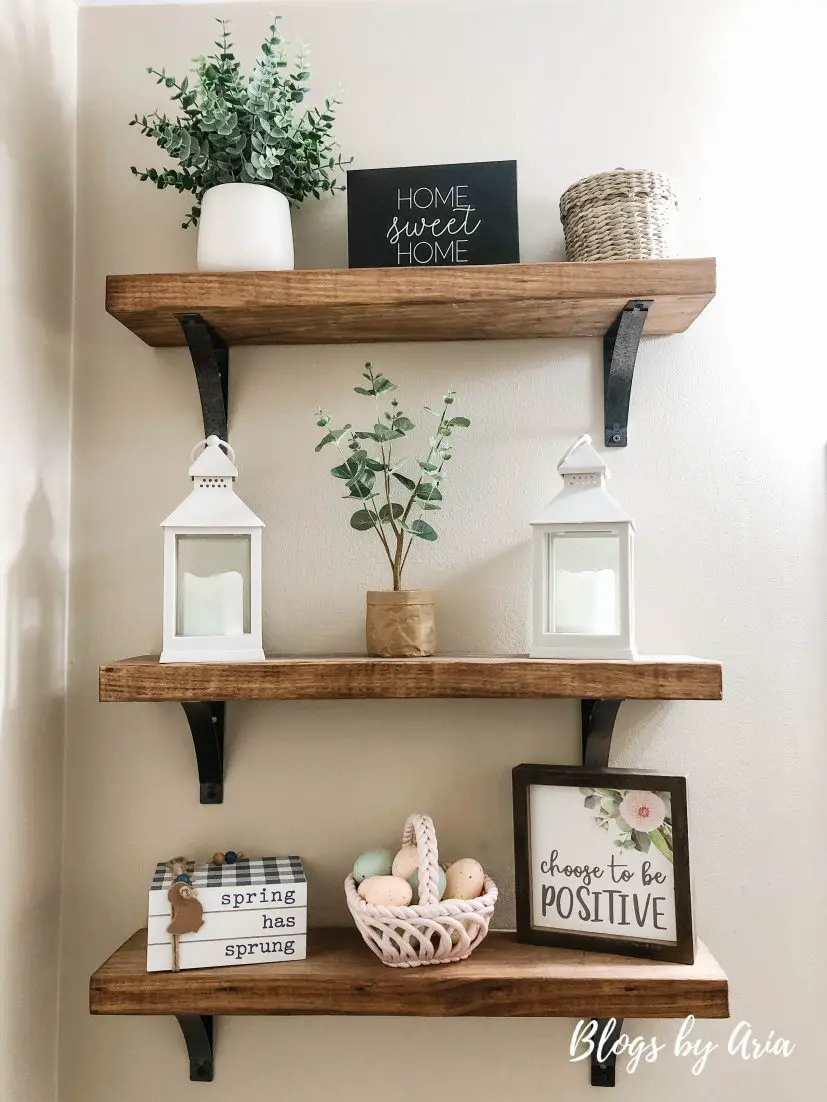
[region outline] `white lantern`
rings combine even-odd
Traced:
[[[164,520],[164,613],[162,662],[215,662],[263,660],[261,610],[261,552],[263,523],[236,494],[233,484],[238,475],[231,446],[212,435],[195,447],[189,472],[194,487],[185,501]]]
[[[633,521],[606,490],[607,466],[593,447],[589,435],[584,435],[566,452],[557,467],[563,479],[563,489],[532,524],[534,548],[533,605],[533,638],[530,656],[538,658],[576,658],[630,659],[635,657],[633,611]]]

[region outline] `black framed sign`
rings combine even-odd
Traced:
[[[516,160],[368,170],[347,171],[348,243],[350,268],[519,263]]]
[[[513,769],[513,781],[517,930],[520,941],[623,954],[693,964],[695,949],[692,919],[685,778],[650,773],[524,764]]]

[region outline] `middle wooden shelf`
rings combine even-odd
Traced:
[[[594,768],[608,765],[613,728],[621,702],[625,700],[721,700],[722,672],[720,663],[691,657],[643,657],[633,660],[579,660],[533,659],[525,656],[443,655],[425,658],[395,659],[338,656],[326,657],[273,657],[261,662],[161,663],[157,656],[132,657],[99,666],[99,700],[105,703],[148,702],[175,702],[182,705],[192,734],[202,803],[223,803],[225,714],[227,701],[259,701],[472,698],[580,699],[583,761]]]

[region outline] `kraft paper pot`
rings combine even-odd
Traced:
[[[367,592],[366,617],[366,638],[368,655],[374,657],[420,657],[432,655],[436,648],[433,592],[415,590],[411,591],[371,591]]]

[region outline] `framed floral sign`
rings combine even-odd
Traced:
[[[692,920],[685,778],[647,773],[524,764],[513,769],[513,783],[517,928],[520,941],[629,955],[693,964],[695,948]]]

